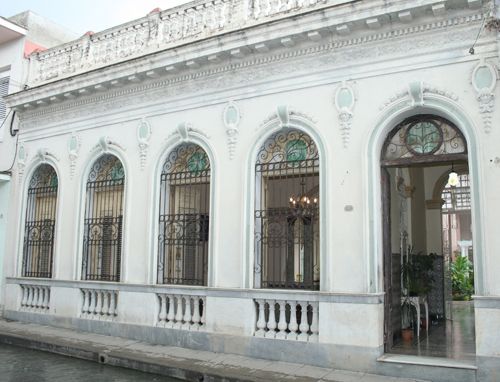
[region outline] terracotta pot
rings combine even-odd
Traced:
[[[413,339],[413,330],[410,328],[405,328],[407,329],[402,329],[401,334],[402,332],[402,338],[404,342],[411,342]]]

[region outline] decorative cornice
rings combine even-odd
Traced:
[[[97,103],[129,94],[146,91],[157,88],[167,87],[177,83],[188,81],[198,78],[231,71],[235,71],[250,67],[272,63],[293,58],[335,50],[383,41],[415,34],[464,25],[474,22],[483,20],[483,13],[478,13],[412,26],[406,26],[402,28],[383,31],[367,35],[345,39],[339,36],[333,41],[322,44],[315,43],[296,49],[290,47],[281,52],[267,55],[254,55],[249,59],[243,59],[224,65],[213,66],[206,69],[201,68],[195,72],[174,74],[170,74],[168,78],[159,80],[150,80],[155,77],[135,77],[128,82],[134,86],[113,90],[109,89],[101,94],[90,91],[86,91],[70,95],[78,98],[72,101],[68,100],[61,101],[63,97],[54,96],[59,103],[52,103],[48,100],[37,104],[32,98],[39,99],[47,96],[50,90],[37,93],[23,92],[11,95],[8,100],[9,106],[30,105],[22,110],[28,115],[39,116],[48,112],[52,113],[92,103]],[[136,80],[149,80],[147,83],[134,84]],[[38,91],[33,88],[33,92]],[[90,93],[90,95],[82,96]]]

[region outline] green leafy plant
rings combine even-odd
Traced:
[[[453,300],[470,300],[472,295],[474,292],[474,282],[473,265],[467,257],[461,256],[457,256],[455,260],[451,263],[451,274],[452,282]]]

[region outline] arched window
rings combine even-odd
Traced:
[[[162,169],[160,189],[158,260],[158,283],[167,284],[207,285],[209,225],[210,199],[210,162],[208,156],[202,148],[194,144],[182,144],[174,149],[169,155]]]
[[[84,228],[82,274],[82,279],[87,280],[120,281],[120,276],[121,255],[122,247],[123,203],[123,197],[125,176],[123,167],[119,159],[113,155],[105,154],[98,158],[91,168],[86,186],[86,198]]]
[[[267,139],[258,153],[255,168],[256,182],[255,205],[255,286],[263,288],[279,288],[318,289],[320,284],[319,257],[319,156],[316,144],[307,134],[292,128],[279,132]]]
[[[393,166],[414,165],[419,163],[440,162],[448,161],[452,162],[467,161],[467,149],[466,142],[461,132],[450,122],[443,118],[432,115],[418,115],[407,119],[394,128],[387,138],[382,151],[382,166]]]
[[[37,277],[48,278],[52,277],[52,270],[57,199],[58,183],[58,179],[55,170],[49,164],[43,164],[38,166],[30,180],[28,191],[26,212],[24,242],[22,270],[22,276],[27,277]]]

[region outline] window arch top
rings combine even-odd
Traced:
[[[317,146],[311,137],[305,133],[301,131],[293,129],[286,129],[274,134],[266,140],[258,153],[257,157],[256,166],[266,166],[280,164],[286,167],[296,167],[297,164],[303,161],[319,161],[319,156]]]
[[[53,192],[57,191],[58,184],[58,180],[57,175],[54,169],[51,165],[47,164],[42,164],[37,167],[32,176],[29,183],[29,190],[32,191],[36,189],[43,188],[51,188]]]
[[[88,177],[88,182],[103,181],[123,181],[125,176],[123,166],[120,160],[116,156],[109,154],[104,154],[97,159],[93,164]]]
[[[427,115],[418,115],[405,120],[397,126],[389,135],[384,145],[382,156],[382,161],[386,164],[408,160],[418,160],[422,162],[436,160],[440,157],[448,156],[448,159],[459,159],[462,155],[467,154],[467,148],[465,139],[459,129],[450,122],[443,118],[437,116]]]
[[[199,146],[192,143],[187,144],[182,144],[174,148],[169,154],[162,170],[162,174],[184,174],[194,176],[210,176],[210,161],[208,156],[204,150]]]

